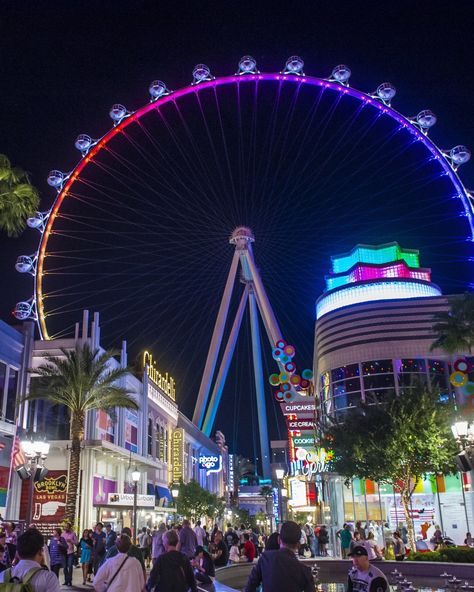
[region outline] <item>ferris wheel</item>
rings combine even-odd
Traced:
[[[389,81],[375,86],[374,92],[363,92],[351,86],[351,69],[339,64],[326,79],[306,74],[302,58],[292,55],[279,73],[263,73],[252,56],[243,56],[235,74],[215,77],[204,63],[193,68],[191,84],[173,92],[159,79],[149,85],[149,102],[135,110],[118,103],[110,107],[111,129],[98,135],[80,134],[74,143],[81,160],[67,173],[55,168],[46,177],[54,195],[51,206],[28,220],[28,226],[40,232],[37,252],[17,257],[16,271],[33,276],[33,296],[17,303],[13,313],[18,320],[36,319],[41,337],[47,339],[69,334],[80,309],[94,307],[110,322],[104,331],[112,341],[120,332],[149,341],[165,335],[159,347],[176,342],[176,351],[183,351],[190,340],[183,335],[196,328],[196,341],[191,350],[205,349],[208,311],[216,307],[228,264],[226,238],[237,225],[251,225],[256,237],[256,257],[265,272],[271,298],[281,322],[294,324],[299,314],[297,302],[309,281],[313,302],[317,296],[317,283],[329,255],[358,242],[381,242],[393,240],[422,250],[431,265],[442,263],[449,289],[465,289],[472,276],[474,228],[474,198],[461,181],[457,170],[471,158],[470,150],[461,144],[447,150],[439,148],[429,135],[438,118],[430,109],[419,109],[416,116],[404,116],[392,106],[397,91]]]

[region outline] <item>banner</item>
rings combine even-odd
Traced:
[[[125,448],[130,451],[134,453],[138,453],[138,414],[136,411],[125,409]]]
[[[171,483],[178,483],[184,479],[184,428],[177,428],[172,432],[171,449]]]

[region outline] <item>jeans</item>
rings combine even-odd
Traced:
[[[310,538],[311,544],[311,548],[312,556],[316,557],[319,556],[319,543],[318,539],[314,536]]]
[[[65,583],[65,585],[72,585],[73,563],[74,565],[74,553],[73,553],[66,555],[66,561],[64,569]]]

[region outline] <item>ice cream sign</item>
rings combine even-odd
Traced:
[[[199,468],[206,470],[206,475],[209,475],[211,473],[219,473],[222,469],[222,455],[214,455],[200,455],[198,460],[199,464]]]

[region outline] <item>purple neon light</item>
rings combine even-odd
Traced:
[[[117,134],[149,112],[169,102],[174,101],[193,92],[197,93],[204,89],[234,84],[244,84],[249,82],[270,81],[285,81],[316,86],[350,96],[359,100],[386,114],[399,123],[401,127],[408,130],[417,140],[421,141],[439,163],[444,172],[450,179],[457,193],[454,197],[459,198],[463,204],[464,214],[468,219],[471,235],[470,240],[474,243],[474,229],[473,204],[472,209],[468,195],[459,177],[442,153],[432,141],[404,116],[394,109],[358,90],[333,82],[310,76],[301,76],[286,74],[260,73],[253,74],[225,76],[182,88],[145,105],[123,120],[102,137],[86,156],[82,158],[73,170],[68,181],[56,197],[51,208],[52,213],[42,235],[38,250],[38,269],[42,269],[42,265],[46,250],[46,246],[51,230],[53,221],[63,200],[82,171],[94,158],[97,153]],[[42,301],[43,297],[41,283],[35,274],[35,292],[37,305],[39,309],[38,315],[40,336],[47,335],[46,327],[41,326]]]

